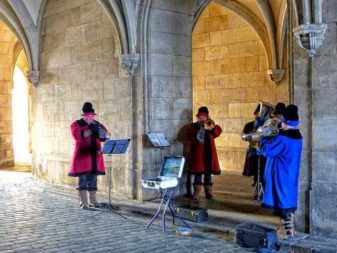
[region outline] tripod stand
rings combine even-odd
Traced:
[[[168,208],[169,208],[172,214],[173,222],[174,225],[175,221],[175,217],[177,217],[184,225],[190,229],[191,229],[191,227],[181,216],[178,212],[174,204],[173,205],[173,200],[172,196],[174,188],[167,188],[165,190],[158,208],[157,211],[153,217],[148,223],[146,227],[147,228],[151,227],[150,226],[158,216],[160,212],[163,205],[164,203],[165,205],[162,215],[162,219],[163,231],[165,234],[166,228],[166,215]]]
[[[111,209],[111,199],[112,173],[112,154],[124,154],[126,151],[128,147],[130,140],[131,139],[125,139],[123,140],[109,140],[105,143],[103,148],[101,152],[102,154],[106,154],[110,157],[108,173],[109,182],[108,183],[108,201],[106,210],[101,210],[101,213],[99,213],[93,216],[96,216],[103,213],[104,212],[111,212],[116,214],[120,216],[125,219],[128,219],[119,213]]]

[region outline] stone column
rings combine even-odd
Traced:
[[[337,70],[337,31],[336,27],[337,15],[337,8],[333,1],[326,1],[322,11],[323,15],[323,20],[315,13],[316,17],[312,21],[324,22],[326,27],[325,39],[320,41],[320,47],[314,47],[314,54],[310,54],[311,47],[308,47],[309,55],[296,44],[296,41],[293,45],[294,101],[299,107],[301,125],[300,126],[303,137],[303,150],[301,166],[299,202],[299,208],[297,212],[296,223],[296,228],[314,235],[321,235],[335,237],[337,233],[336,211],[337,175],[336,171],[337,165],[337,146],[335,129],[337,124],[337,101],[336,103],[337,89],[335,83],[337,79],[336,68]],[[314,38],[317,34],[307,27],[307,34],[310,40]],[[299,35],[295,29],[295,37]],[[307,41],[309,46],[312,41]],[[320,1],[313,1],[319,4]],[[316,25],[321,26],[322,22]]]

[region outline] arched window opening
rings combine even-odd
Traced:
[[[195,24],[192,36],[192,70],[193,114],[194,116],[200,106],[207,106],[211,117],[223,130],[222,134],[215,140],[222,174],[214,177],[213,192],[219,196],[226,196],[240,198],[251,203],[250,198],[256,197],[252,185],[256,185],[258,171],[254,169],[254,176],[242,177],[247,151],[248,143],[241,140],[241,135],[245,125],[254,120],[254,112],[260,100],[274,105],[278,102],[288,103],[288,84],[285,78],[282,84],[277,86],[270,79],[268,75],[268,58],[261,38],[254,28],[239,15],[239,10],[235,12],[218,3],[211,1],[204,9]]]
[[[12,105],[13,132],[13,145],[15,161],[15,165],[31,165],[31,154],[29,148],[29,106],[28,85],[27,80],[22,70],[15,64],[13,75]]]

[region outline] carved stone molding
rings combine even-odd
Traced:
[[[122,54],[121,58],[121,62],[122,68],[126,70],[128,74],[128,75],[133,76],[138,65],[139,59],[139,54]]]
[[[305,0],[299,1],[293,0],[293,5],[295,10],[298,17],[298,25],[293,30],[294,35],[297,39],[298,45],[302,48],[307,50],[310,58],[316,55],[318,48],[322,46],[325,35],[327,28],[327,24],[324,24],[322,20],[323,14],[323,10],[322,6],[323,4],[323,0]],[[299,14],[302,13],[302,15]]]
[[[40,79],[40,71],[27,71],[27,76],[30,81],[35,87],[37,86]]]
[[[271,80],[276,84],[278,85],[282,80],[284,76],[285,70],[283,69],[270,69],[272,70],[267,70],[267,74],[269,75]]]
[[[321,23],[319,24],[306,24],[298,26],[293,29],[294,34],[297,39],[299,46],[307,50],[310,57],[317,55],[317,51],[319,47],[323,44],[323,40],[324,40],[327,27],[327,24]]]

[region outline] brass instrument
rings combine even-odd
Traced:
[[[259,112],[258,117],[260,117],[262,119],[266,120],[270,118],[271,118],[272,113],[274,110],[274,109],[273,105],[270,104],[266,102],[262,101],[260,101],[259,104],[260,109]]]
[[[206,120],[204,124],[204,128],[209,131],[213,130],[215,125],[214,121],[213,120],[209,118],[209,119]]]
[[[268,137],[272,137],[278,135],[279,131],[278,126],[279,121],[275,118],[270,118],[272,119],[269,119],[261,126],[257,129],[255,133],[245,134],[242,135],[242,140],[247,141],[255,141],[257,142],[262,140],[263,138]]]

